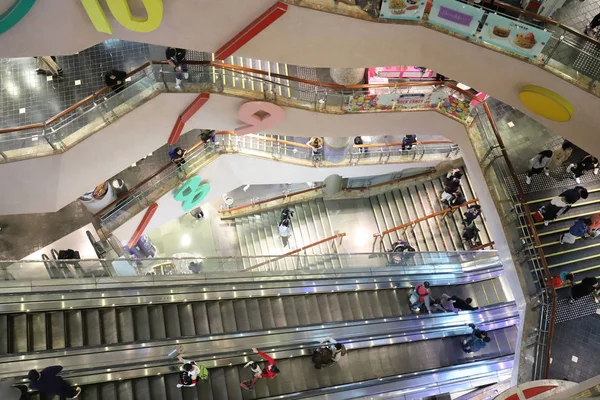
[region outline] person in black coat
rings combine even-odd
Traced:
[[[455,295],[454,294],[451,298],[454,302],[454,307],[460,310],[466,311],[467,310],[471,310],[471,311],[479,309],[479,307],[475,307],[471,306],[472,300],[471,298],[467,298],[463,300]]]
[[[109,86],[116,93],[118,93],[124,89],[125,85],[125,80],[127,77],[127,72],[113,69],[107,72],[106,71],[104,78],[106,86]]]
[[[574,301],[593,293],[598,287],[598,282],[597,278],[593,277],[585,277],[581,282],[577,284],[572,286],[571,291],[571,299],[568,301],[572,304]]]
[[[62,398],[77,398],[81,392],[81,388],[77,387],[73,387],[60,376],[58,374],[62,371],[63,367],[59,365],[47,367],[40,371],[34,369],[29,371],[28,377],[31,382],[29,386],[30,389],[36,390],[42,393],[58,396]]]

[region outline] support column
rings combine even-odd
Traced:
[[[341,191],[342,189],[343,178],[340,175],[334,174],[325,178],[324,183],[325,187],[323,188],[323,192],[325,196],[331,196]]]
[[[346,153],[353,144],[353,139],[348,137],[324,137],[323,140],[324,144],[323,149],[324,154],[324,158],[327,162],[336,163],[341,163],[345,158]]]

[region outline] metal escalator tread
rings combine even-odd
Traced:
[[[118,337],[116,311],[113,307],[109,309],[100,309],[101,322],[102,330],[103,344],[113,344],[119,342]]]
[[[207,310],[210,329],[210,333],[224,333],[222,318],[219,305],[219,302],[209,302],[207,305]]]
[[[360,319],[365,319],[369,316],[365,316],[361,305],[359,299],[358,295],[355,291],[354,293],[348,293],[348,298],[350,306],[351,311],[352,310],[354,317],[355,320]]]
[[[295,299],[291,297],[285,297],[281,298],[285,315],[286,321],[289,326],[299,326],[300,324],[299,318],[296,306]]]
[[[118,400],[135,400],[134,398],[133,389],[133,385],[131,381],[126,381],[124,382],[119,382],[117,385]]]
[[[93,345],[98,345],[102,344],[102,340],[101,336],[102,332],[101,325],[100,310],[96,309],[92,309],[88,310],[83,310],[83,325],[84,345],[88,346]]]
[[[246,301],[244,300],[233,300],[233,311],[232,318],[235,318],[236,325],[239,331],[250,331],[250,325],[249,318],[247,310]]]
[[[148,378],[140,378],[133,381],[134,400],[148,400],[152,399],[150,391],[150,386]]]
[[[271,305],[272,314],[274,322],[276,328],[282,328],[288,326],[286,319],[286,315],[283,304],[283,299],[279,297],[267,299]]]
[[[134,335],[135,339],[139,341],[144,340],[150,340],[151,336],[151,332],[150,325],[148,308],[144,306],[134,307],[132,309]]]
[[[350,304],[349,295],[348,293],[339,293],[337,297],[340,305],[340,308],[343,320],[353,320],[357,319],[354,315],[353,310]]]
[[[333,321],[338,322],[343,321],[343,318],[340,303],[338,298],[336,295],[328,294],[324,296],[326,296],[329,309],[330,321]]]
[[[117,394],[116,387],[116,383],[114,382],[108,382],[99,386],[99,390],[100,398],[103,400],[114,399],[118,399]]]
[[[84,345],[83,323],[82,314],[82,310],[76,310],[67,312],[67,330],[66,347],[79,347]]]
[[[193,317],[195,325],[196,335],[210,334],[210,330],[207,313],[206,307],[206,303],[201,302],[199,303],[195,303],[192,305],[193,311]]]
[[[229,301],[219,302],[220,313],[224,332],[234,332],[238,331],[235,316],[233,305],[233,302]]]
[[[11,353],[24,352],[28,351],[28,346],[27,339],[28,335],[27,328],[27,314],[20,314],[16,315],[9,315],[8,328],[9,333],[8,336],[8,352]]]
[[[149,306],[148,310],[150,325],[151,339],[162,339],[166,338],[165,320],[164,318],[163,307],[159,305],[155,306]]]
[[[99,391],[99,385],[91,385],[85,387],[85,391],[84,389],[81,394],[81,399],[84,400],[101,400],[100,394]],[[140,399],[135,399],[138,400]]]
[[[135,336],[133,318],[133,312],[131,307],[121,307],[116,310],[117,316],[117,321],[119,328],[118,330],[119,334],[119,342],[131,342],[135,341]]]
[[[263,327],[263,329],[270,329],[275,328],[275,323],[271,306],[270,298],[262,298],[257,300],[258,301]]]
[[[308,319],[310,324],[318,324],[323,322],[321,315],[320,305],[317,301],[316,296],[305,296],[308,314]]]
[[[167,397],[164,376],[153,377],[149,378],[150,382],[149,383],[150,391],[152,400],[163,400],[167,399]]]
[[[298,321],[300,325],[310,325],[310,316],[305,296],[301,296],[299,297],[294,297],[293,299],[295,307],[297,311]]]
[[[9,353],[9,325],[8,327],[9,321],[9,316],[3,313],[0,317],[0,354],[5,354]]]
[[[184,389],[182,387],[181,391],[183,400],[198,400],[198,392],[195,387],[188,390],[188,388]],[[200,386],[203,383],[199,383]]]
[[[238,370],[237,368],[227,368],[225,371],[225,379],[227,386],[228,400],[242,400],[243,396],[242,395],[242,390],[239,384],[241,381],[239,377]]]
[[[165,375],[164,382],[166,394],[166,400],[182,400],[182,388],[177,388],[177,384],[179,379],[179,377],[177,373],[173,374]]]
[[[374,311],[371,305],[371,299],[367,292],[357,292],[353,294],[357,298],[358,304],[361,309],[363,317],[366,319],[376,318],[375,317]]]
[[[259,330],[263,328],[261,315],[261,311],[259,306],[258,299],[245,299],[246,303],[248,319],[249,320],[250,330]]]
[[[375,318],[381,318],[385,316],[384,314],[379,300],[378,291],[369,291],[368,294],[372,311]]]
[[[225,368],[218,368],[216,369],[210,370],[210,376],[209,381],[211,384],[213,394],[215,400],[227,400],[228,396],[226,380],[225,375]]]
[[[178,309],[177,304],[167,304],[163,306],[163,312],[165,317],[164,322],[166,326],[166,333],[167,337],[181,337],[181,328],[180,326],[182,322],[178,313]]]
[[[319,309],[320,317],[321,315],[322,322],[329,322],[333,320],[332,318],[331,309],[329,302],[328,296],[325,294],[317,294],[315,300]]]
[[[180,322],[181,334],[184,336],[192,336],[196,335],[195,327],[194,323],[193,316],[192,304],[188,303],[183,304],[178,304],[178,313],[180,318]],[[231,315],[233,316],[233,312]]]
[[[42,351],[48,349],[48,345],[46,341],[47,337],[46,322],[46,313],[33,313],[29,315],[31,320],[29,325],[31,330],[30,337],[32,341],[30,349],[34,351]]]

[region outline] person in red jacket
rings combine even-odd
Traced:
[[[251,361],[246,364],[245,367],[250,367],[254,375],[253,381],[246,381],[242,382],[242,386],[249,390],[253,390],[255,384],[258,380],[262,378],[271,379],[275,378],[280,371],[277,367],[275,360],[268,355],[262,352],[255,348],[253,348],[254,353],[256,353],[266,360],[268,365],[263,369],[255,362]]]

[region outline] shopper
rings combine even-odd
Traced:
[[[282,240],[282,243],[283,247],[287,247],[289,243],[289,238],[291,235],[291,223],[290,219],[286,219],[282,221],[281,221],[279,225],[278,226],[279,234]]]
[[[577,300],[586,296],[593,293],[598,287],[598,283],[597,278],[593,277],[585,277],[581,282],[572,286],[571,291],[571,297],[569,301],[570,304],[573,304],[575,300]]]
[[[331,350],[327,347],[319,347],[313,351],[311,359],[313,363],[315,369],[320,369],[328,366],[332,364],[332,360],[333,354]]]
[[[593,214],[590,218],[591,222],[591,224],[589,228],[589,236],[593,238],[600,236],[600,213],[595,213],[597,214]]]
[[[453,197],[453,194],[457,192],[459,190],[460,186],[460,181],[454,180],[448,180],[450,181],[446,181],[446,182],[444,190],[441,195],[441,202],[444,203],[448,203],[448,205],[450,201]]]
[[[460,206],[466,202],[467,201],[462,192],[458,191],[453,193],[451,198],[449,199],[448,203],[450,207],[456,207]]]
[[[276,365],[275,360],[266,354],[260,351],[253,347],[253,352],[259,355],[267,361],[267,364],[263,370],[256,362],[251,361],[247,363],[244,367],[250,367],[254,375],[253,379],[250,382],[250,380],[242,382],[242,386],[248,390],[253,390],[256,383],[259,379],[271,379],[275,378],[280,371]]]
[[[446,312],[451,312],[458,313],[459,309],[455,307],[455,303],[456,301],[452,299],[452,297],[445,293],[441,295],[440,303],[441,305]]]
[[[187,64],[185,63],[186,59],[186,50],[184,49],[168,47],[165,52],[168,64],[173,67],[176,74],[176,82],[175,89],[180,89],[180,86],[183,79],[189,79]]]
[[[182,372],[180,376],[180,379],[177,385],[178,388],[185,387],[195,387],[198,381],[198,378],[204,380],[208,380],[209,373],[207,368],[201,365],[197,365],[195,361],[185,360],[179,353],[178,359],[182,364]],[[178,352],[181,353],[182,351],[182,346],[178,346]]]
[[[566,168],[567,173],[571,175],[575,180],[577,184],[581,184],[581,177],[586,171],[593,170],[593,174],[597,175],[599,171],[599,162],[597,158],[591,155],[587,155],[576,165],[572,163]]]
[[[585,30],[586,35],[590,36],[591,37],[595,37],[598,31],[598,26],[600,26],[600,13],[594,16],[594,17],[586,27]]]
[[[572,272],[563,271],[558,275],[552,276],[550,282],[546,281],[546,286],[549,286],[551,284],[554,289],[557,289],[564,286],[572,286],[574,282],[574,273]]]
[[[470,247],[473,247],[477,245],[474,242],[478,236],[479,229],[477,227],[474,221],[469,225],[467,225],[463,227],[462,235],[462,239],[469,244]]]
[[[481,215],[481,206],[476,204],[475,204],[468,206],[467,210],[464,214],[464,216],[463,225],[467,226],[471,224],[475,219]]]
[[[18,385],[14,386],[16,380],[12,378],[4,378],[0,380],[0,400],[29,400],[30,398],[27,386],[23,385]]]
[[[113,69],[105,73],[104,78],[106,86],[109,86],[113,92],[118,93],[124,89],[125,85],[125,80],[127,77],[127,72]]]
[[[402,140],[402,146],[401,151],[407,150],[411,150],[413,146],[413,145],[417,143],[417,136],[415,135],[406,135]]]
[[[554,150],[552,159],[549,167],[551,170],[560,169],[562,172],[562,168],[566,167],[569,163],[570,158],[574,149],[573,144],[566,139],[559,148]]]
[[[294,211],[289,209],[288,206],[281,211],[280,218],[280,223],[287,219],[289,219],[291,222],[291,217],[292,219],[294,215]]]
[[[183,149],[179,147],[175,147],[169,150],[169,156],[172,162],[176,164],[179,167],[183,166],[186,162],[184,157],[187,151],[186,149]]]
[[[216,138],[216,130],[202,129],[199,135],[201,142],[205,144],[210,143],[208,142],[214,143]]]
[[[580,217],[576,221],[570,228],[568,232],[560,236],[559,240],[561,244],[567,243],[568,244],[574,244],[578,237],[582,238],[589,233],[589,228],[592,223],[590,218],[586,218]]]
[[[367,145],[371,143],[371,138],[367,136],[356,136],[354,139],[354,144],[357,145],[363,145],[363,144]],[[359,152],[362,153],[368,153],[368,147],[364,146],[366,147],[359,147]]]
[[[331,363],[339,362],[341,358],[347,354],[347,350],[343,344],[339,343],[334,339],[330,337],[328,337],[318,342],[322,344],[325,344],[332,354],[331,359]]]
[[[410,252],[414,252],[415,250],[409,243],[403,240],[399,240],[395,242],[392,245],[390,252],[397,253],[402,253],[406,251]]]
[[[58,374],[62,371],[63,367],[59,365],[47,367],[40,371],[33,369],[29,371],[28,378],[30,381],[29,388],[45,394],[58,396],[62,398],[77,398],[81,392],[81,387],[76,387],[74,388],[61,377]]]
[[[409,296],[409,303],[411,310],[416,311],[420,310],[424,305],[428,311],[429,314],[431,314],[431,306],[430,287],[430,283],[426,280],[422,285],[420,284],[415,287]]]
[[[311,137],[309,141],[305,144],[311,147],[312,151],[313,158],[319,158],[319,160],[322,154],[323,148],[323,141],[321,138],[317,137]]]
[[[468,325],[473,330],[470,336],[462,342],[463,351],[467,353],[471,353],[476,352],[484,348],[491,340],[488,336],[486,332],[481,330],[472,323]]]
[[[548,166],[552,160],[553,152],[550,150],[546,150],[539,153],[534,157],[530,160],[529,165],[530,169],[528,171],[526,175],[526,182],[528,185],[531,184],[531,179],[533,175],[536,175],[542,172],[547,176],[549,176],[549,171]]]
[[[464,300],[455,295],[454,294],[451,298],[453,302],[454,307],[460,310],[465,311],[472,311],[477,310],[480,308],[471,306],[473,300],[469,297],[465,299]]]
[[[588,190],[581,186],[576,186],[575,188],[566,190],[538,210],[542,216],[544,221],[544,225],[548,226],[551,221],[565,214],[572,206],[574,204],[582,198],[587,200],[588,194]]]
[[[462,172],[459,168],[454,168],[447,173],[445,177],[445,185],[447,185],[452,182],[456,181],[460,185],[462,182],[463,173]]]
[[[61,67],[56,63],[56,58],[53,56],[36,56],[37,68],[36,73],[49,76],[58,77],[62,75],[63,71]]]

